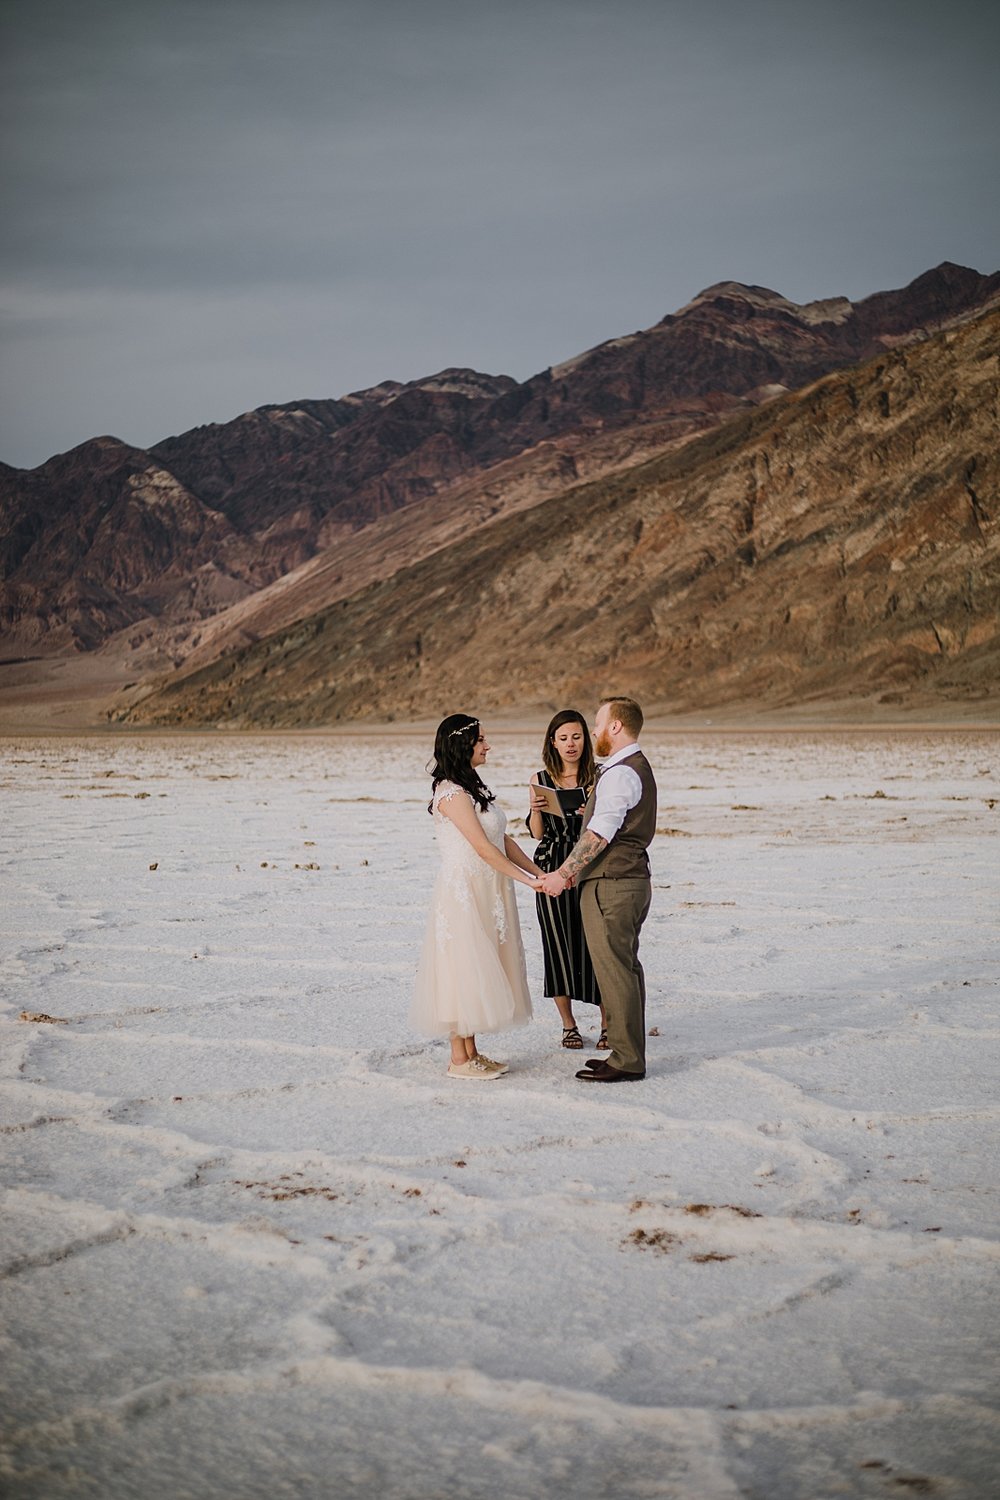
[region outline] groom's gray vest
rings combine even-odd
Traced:
[[[647,850],[656,832],[657,790],[651,767],[642,752],[638,750],[617,764],[630,767],[639,777],[642,787],[641,799],[626,815],[621,827],[607,846],[579,875],[580,882],[598,878],[650,878],[650,869]],[[583,830],[587,828],[594,811],[597,786],[596,782],[583,813]]]

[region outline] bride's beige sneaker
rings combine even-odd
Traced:
[[[477,1060],[485,1064],[499,1073],[504,1074],[509,1071],[509,1064],[505,1062],[496,1061],[489,1058],[481,1053],[477,1053]]]
[[[448,1076],[456,1078],[486,1080],[498,1078],[502,1074],[497,1067],[488,1064],[485,1059],[478,1056],[468,1060],[463,1064],[450,1063],[448,1069]]]

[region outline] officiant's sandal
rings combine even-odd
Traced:
[[[584,1045],[583,1039],[577,1025],[572,1026],[563,1028],[562,1039],[561,1045],[564,1048],[572,1050],[580,1050]]]
[[[596,1044],[596,1050],[610,1050],[608,1040],[606,1029],[602,1029]]]

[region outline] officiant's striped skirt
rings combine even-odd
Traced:
[[[589,1004],[599,1004],[601,998],[583,932],[578,889],[572,888],[556,898],[536,895],[536,907],[542,939],[544,962],[544,994],[548,997],[564,995]]]

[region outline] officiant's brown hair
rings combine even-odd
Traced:
[[[596,779],[596,765],[589,730],[584,716],[573,708],[556,712],[546,731],[542,749],[543,765],[554,779],[562,774],[562,763],[561,758],[553,743],[554,736],[558,729],[570,723],[579,723],[583,733],[583,747],[577,773],[579,785],[589,792]]]

